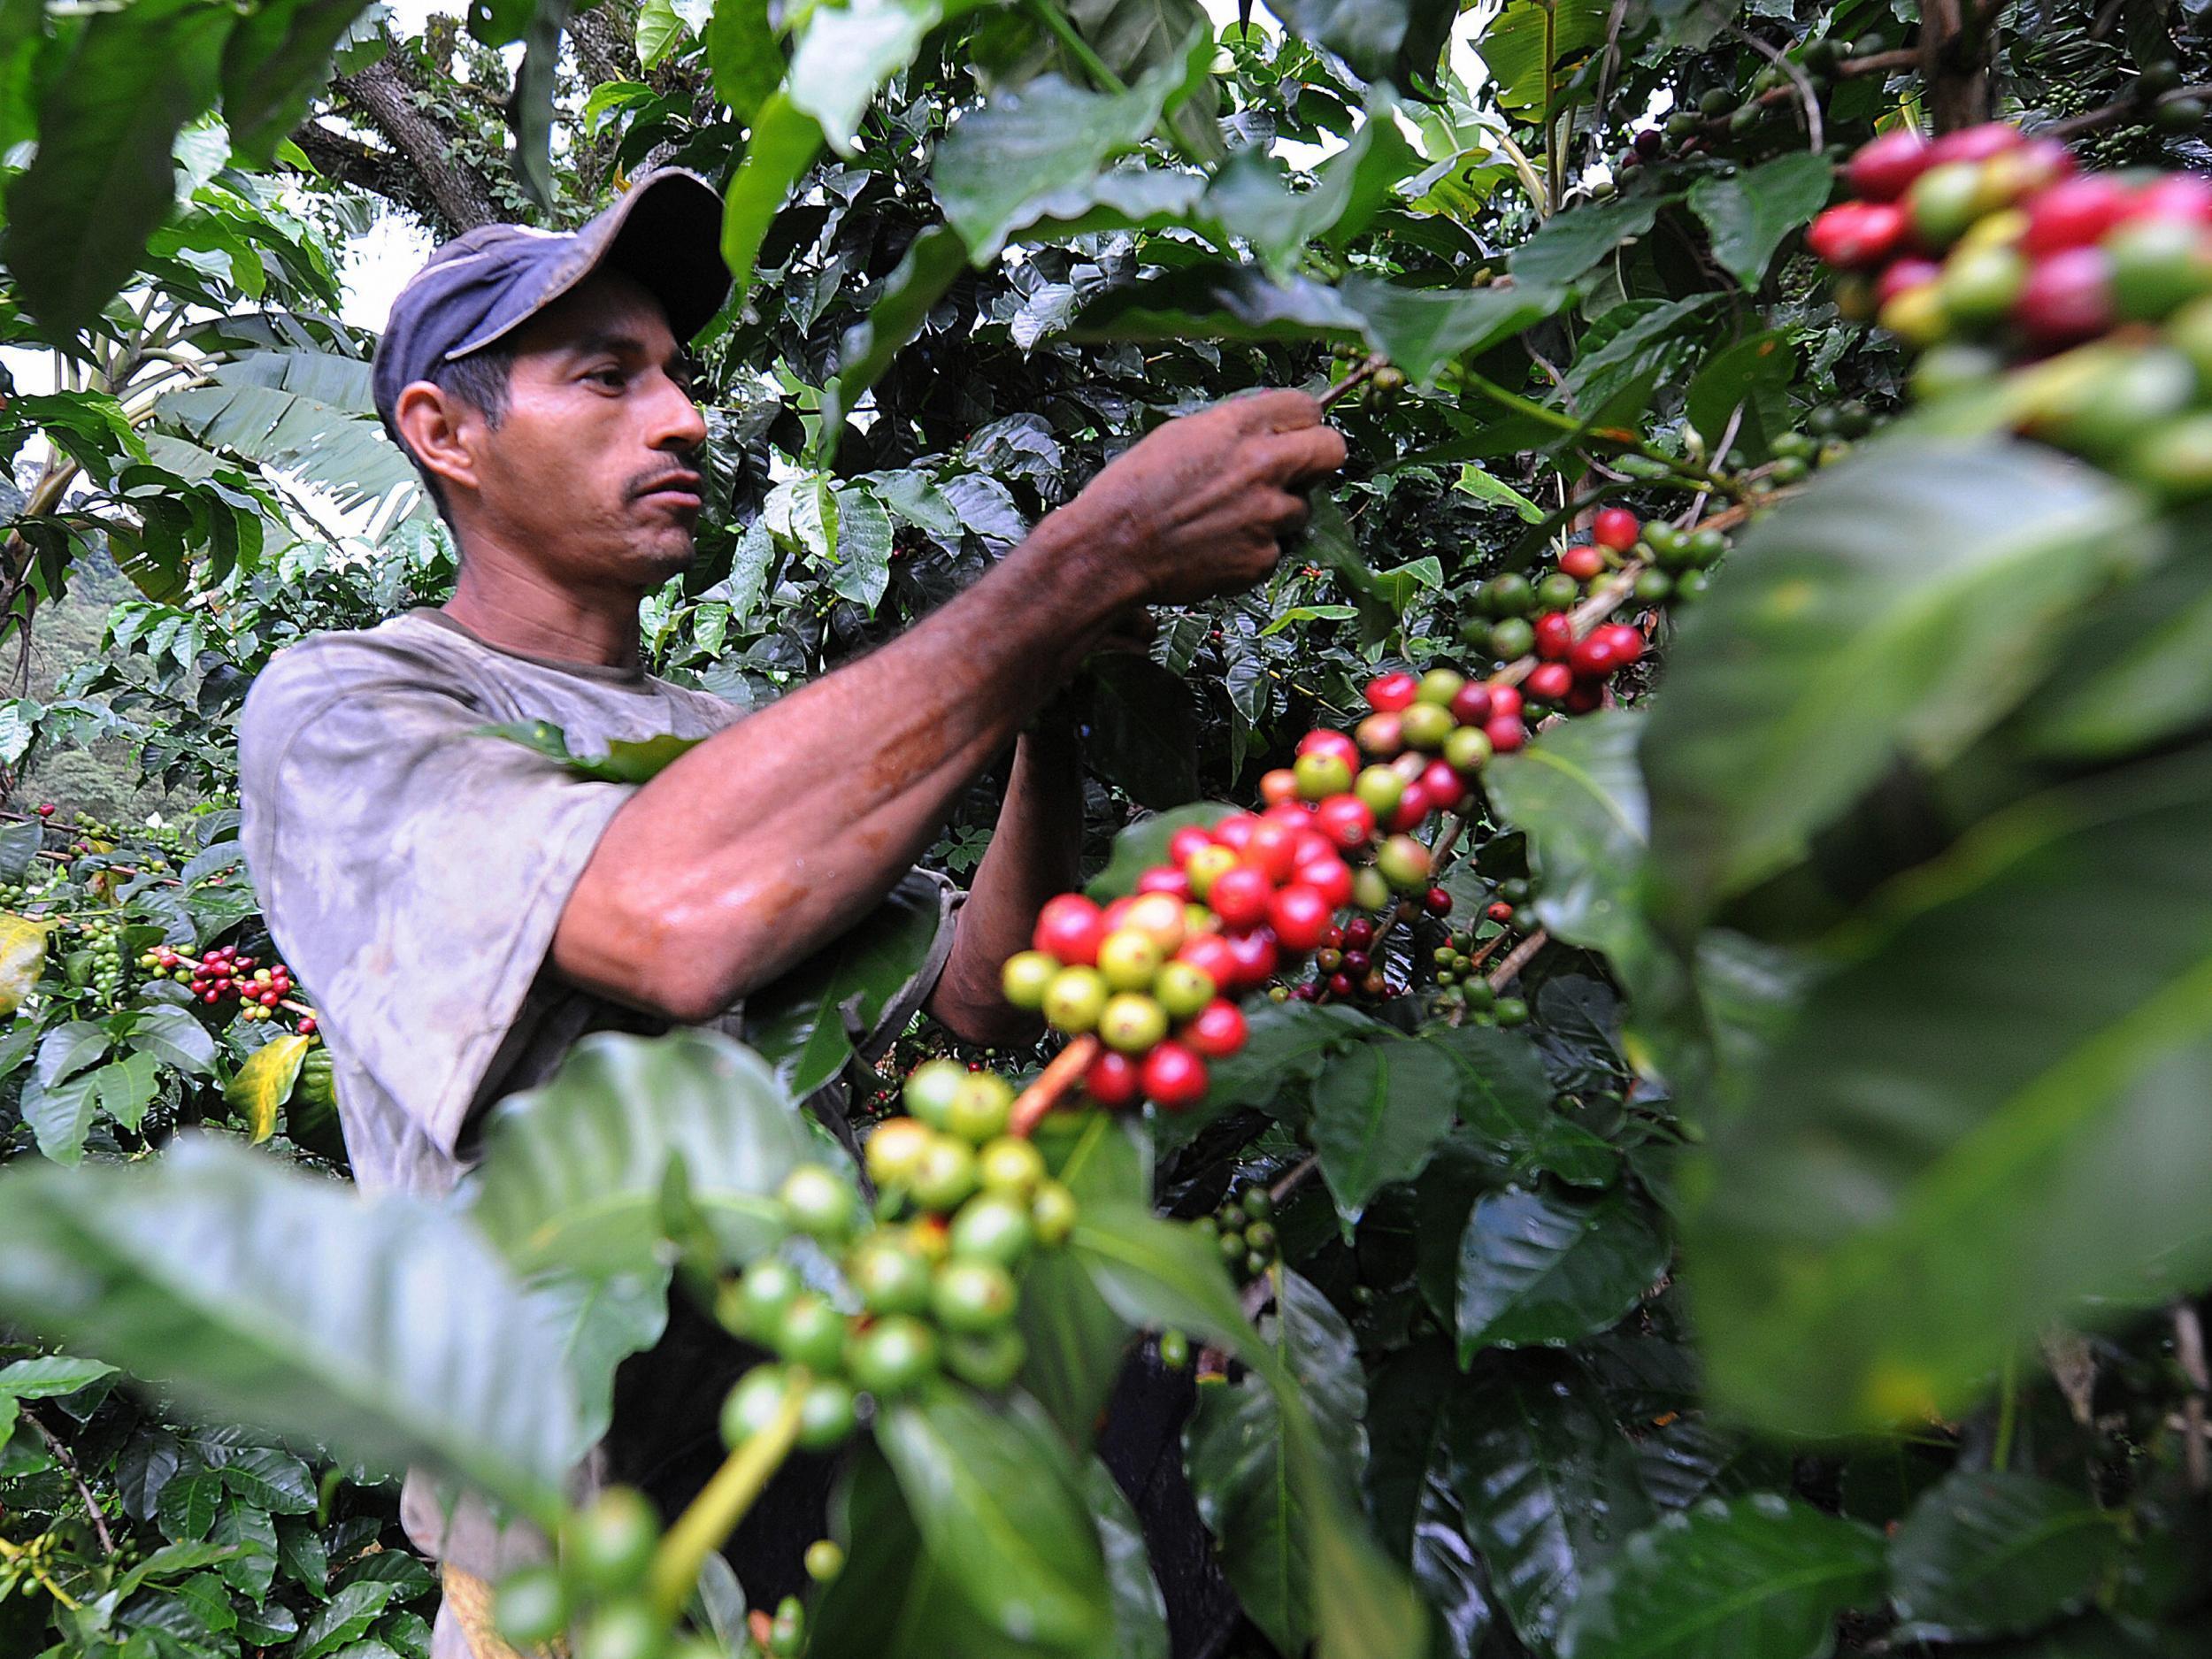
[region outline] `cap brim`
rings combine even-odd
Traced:
[[[579,234],[588,242],[597,239],[599,250],[588,270],[615,268],[633,276],[661,299],[676,338],[687,342],[721,311],[733,283],[720,250],[722,199],[704,179],[687,170],[670,168],[649,175]]]

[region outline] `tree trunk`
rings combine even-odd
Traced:
[[[412,170],[443,231],[449,236],[505,218],[487,181],[472,168],[450,157],[450,134],[413,102],[415,90],[387,58],[336,83],[365,113]]]

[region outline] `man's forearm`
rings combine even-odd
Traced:
[[[1036,914],[1048,900],[1074,886],[1079,872],[1082,819],[1081,768],[1073,726],[1048,717],[1018,741],[1006,795],[991,840],[960,915],[953,951],[928,1006],[932,1013],[963,1035],[976,1041],[1013,1042],[1034,1036],[1041,1027],[1033,1017],[1010,1009],[1000,993],[1000,971],[1006,958],[1028,946]]]
[[[785,971],[849,925],[856,910],[883,895],[932,841],[960,792],[1030,719],[1116,613],[1138,598],[1110,551],[1077,544],[1078,522],[1057,515],[988,576],[903,636],[710,739],[649,782],[614,818],[563,915],[554,961],[570,979],[684,1019],[702,1018]]]

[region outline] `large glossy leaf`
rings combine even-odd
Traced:
[[[810,1650],[838,1659],[864,1655],[870,1659],[1025,1659],[1038,1649],[993,1627],[960,1594],[949,1563],[925,1546],[897,1480],[879,1452],[865,1447],[858,1455],[832,1528],[849,1552],[845,1566],[809,1613]]]
[[[765,0],[716,0],[704,35],[715,92],[740,124],[749,124],[763,104],[782,82],[785,66]]]
[[[2172,557],[2161,568],[2111,596],[2067,643],[2064,666],[2025,711],[2026,735],[2038,749],[2068,757],[2093,758],[2120,755],[2200,724],[2212,707],[2212,551],[2206,546],[2204,517],[2200,513],[2179,523]]]
[[[1493,1154],[1505,1162],[1518,1179],[1531,1180],[1548,1173],[1577,1187],[1609,1185],[1618,1166],[1618,1154],[1608,1141],[1570,1121],[1553,1108],[1554,1089],[1538,1050],[1526,1035],[1489,1025],[1433,1026],[1424,1032],[1422,1039],[1451,1061],[1460,1074],[1456,1106],[1460,1118]],[[1454,1228],[1450,1248],[1455,1248],[1459,1229]]]
[[[49,924],[12,913],[0,911],[0,1018],[12,1016],[36,985],[45,964]]]
[[[1355,1494],[1340,1479],[1301,1394],[1273,1349],[1255,1340],[1214,1248],[1191,1229],[1157,1219],[1141,1208],[1100,1205],[1086,1210],[1071,1247],[1087,1263],[1101,1292],[1133,1325],[1175,1328],[1245,1359],[1273,1390],[1281,1421],[1286,1471],[1308,1516],[1309,1550],[1313,1576],[1311,1595],[1321,1659],[1397,1659],[1423,1648],[1426,1619],[1417,1595],[1367,1537]]]
[[[1459,1354],[1463,1365],[1484,1346],[1563,1345],[1609,1328],[1632,1310],[1663,1271],[1670,1251],[1648,1212],[1620,1189],[1590,1202],[1517,1188],[1482,1196],[1474,1205],[1461,1241],[1456,1308]]]
[[[1475,48],[1497,84],[1500,102],[1511,110],[1549,106],[1555,91],[1557,68],[1585,55],[1604,39],[1609,7],[1601,0],[1509,0],[1476,40]]]
[[[182,124],[208,108],[215,99],[225,42],[238,17],[234,11],[194,0],[140,0],[137,4],[89,17],[43,93],[39,110],[37,150],[28,166],[9,187],[5,230],[0,251],[26,310],[57,334],[69,334],[90,324],[137,267],[150,235],[171,212],[175,189],[172,147]]]
[[[1531,873],[1536,881],[1535,909],[1546,929],[1555,937],[1601,951],[1632,974],[1654,948],[1640,905],[1639,887],[1648,836],[1648,814],[1637,754],[1644,726],[1641,713],[1614,709],[1553,726],[1517,753],[1499,757],[1485,776],[1492,801],[1507,823],[1526,834]]]
[[[1004,94],[958,120],[940,148],[932,182],[948,219],[979,263],[995,257],[1009,235],[1038,220],[1081,211],[1075,199],[1110,158],[1135,148],[1153,131],[1173,96],[1204,73],[1211,54],[1210,42],[1195,37],[1187,58],[1163,62],[1120,93],[1087,93],[1055,74],[1038,78],[1014,94]]]
[[[1023,1270],[1018,1319],[1026,1350],[1019,1381],[1075,1445],[1087,1443],[1113,1389],[1133,1329],[1093,1285],[1084,1263],[1071,1252],[1052,1251],[1034,1254]],[[1056,1114],[1039,1125],[1035,1139],[1056,1175],[1086,1208],[1102,1204],[1141,1209],[1151,1200],[1151,1168],[1148,1150],[1131,1126],[1102,1112]]]
[[[2056,1319],[2110,1320],[2140,1300],[2173,1294],[2212,1270],[2205,1171],[2212,1169],[2212,1120],[2200,1107],[2212,1077],[2212,874],[2198,851],[2212,800],[2212,759],[2194,754],[2031,801],[1992,820],[1902,888],[1864,931],[1851,962],[1813,988],[1743,1090],[1749,1107],[1715,1125],[1709,1158],[1694,1176],[1709,1196],[1685,1239],[1717,1396],[1768,1421],[1814,1428],[1890,1422],[1967,1402],[2001,1361]],[[2051,937],[2080,935],[2066,973],[2025,972]]]
[[[1310,1138],[1340,1216],[1348,1227],[1381,1187],[1417,1175],[1436,1143],[1454,1123],[1461,1078],[1453,1060],[1423,1039],[1379,1035],[1348,1049],[1324,1066],[1313,1085]]]
[[[2086,470],[2023,444],[1947,442],[1920,438],[1867,447],[1747,534],[1709,602],[1685,621],[1642,746],[1652,811],[1653,858],[1671,913],[1686,919],[1801,857],[1807,840],[1901,757],[1939,766],[2005,712],[2034,679],[2069,612],[2145,546],[2133,503]]]
[[[782,1235],[776,1191],[794,1165],[820,1155],[787,1094],[758,1056],[712,1032],[681,1031],[652,1039],[603,1033],[580,1041],[550,1080],[496,1107],[486,1128],[483,1163],[474,1179],[470,1213],[486,1235],[525,1273],[555,1267],[600,1277],[655,1271],[670,1166],[680,1163],[688,1202],[735,1256],[747,1256]]]
[[[565,729],[545,720],[524,720],[477,727],[472,735],[492,736],[519,744],[555,762],[578,777],[641,786],[704,740],[664,733],[644,740],[611,739],[603,756],[580,757],[570,750]]]
[[[1573,282],[1625,242],[1649,231],[1665,199],[1655,196],[1624,195],[1605,201],[1582,204],[1554,216],[1513,253],[1512,268],[1517,282],[1555,287]],[[1534,0],[1518,0],[1532,7]]]
[[[1535,326],[1560,311],[1570,296],[1562,289],[1530,277],[1510,285],[1463,289],[1414,289],[1357,275],[1346,277],[1337,291],[1341,301],[1358,319],[1368,343],[1415,380],[1427,385],[1443,367],[1462,357],[1479,353]]]
[[[1048,1652],[1089,1655],[1109,1640],[1108,1588],[1102,1548],[1086,1509],[1079,1471],[1063,1440],[1037,1410],[1017,1395],[993,1411],[965,1391],[945,1388],[916,1402],[895,1403],[876,1421],[875,1436],[898,1479],[926,1548],[968,1606],[993,1630]]]
[[[2066,1487],[2023,1473],[1956,1470],[1924,1494],[1890,1541],[1893,1594],[1908,1636],[1947,1642],[2027,1632],[2086,1604],[2117,1554],[2121,1517],[2098,1508]]]
[[[1176,831],[1188,824],[1205,828],[1241,810],[1233,805],[1211,802],[1179,805],[1166,811],[1141,817],[1117,833],[1108,864],[1084,889],[1092,899],[1103,902],[1135,891],[1135,883],[1147,869],[1166,861],[1168,843]]]
[[[1310,1521],[1290,1470],[1292,1453],[1275,1395],[1263,1378],[1250,1373],[1240,1384],[1203,1387],[1186,1434],[1188,1473],[1202,1518],[1217,1540],[1221,1565],[1245,1610],[1283,1653],[1302,1651],[1314,1633]],[[1262,1325],[1260,1340],[1272,1348],[1283,1372],[1295,1380],[1327,1439],[1324,1448],[1347,1486],[1356,1481],[1365,1455],[1366,1387],[1351,1329],[1322,1294],[1295,1272],[1279,1271],[1277,1313]]]
[[[288,383],[276,386],[245,377],[166,395],[157,406],[160,426],[210,449],[224,451],[261,465],[285,469],[328,490],[342,507],[379,506],[396,497],[420,504],[420,480],[403,452],[386,436],[378,422],[295,388]],[[316,354],[285,354],[295,360]]]
[[[1523,1640],[1542,1651],[1553,1645],[1567,1610],[1580,1599],[1591,1577],[1631,1533],[1648,1522],[1653,1514],[1636,1479],[1633,1452],[1600,1396],[1580,1372],[1552,1356],[1526,1356],[1486,1371],[1454,1396],[1448,1428],[1454,1485],[1501,1604]]]
[[[822,407],[824,461],[832,457],[846,418],[887,366],[896,352],[918,333],[928,313],[967,265],[967,247],[949,227],[932,225],[914,238],[865,318],[845,331],[836,375],[824,393]]]
[[[1424,164],[1395,123],[1394,104],[1379,100],[1343,150],[1314,169],[1314,188],[1302,192],[1291,189],[1284,164],[1258,145],[1240,150],[1217,173],[1207,193],[1205,209],[1229,234],[1244,239],[1274,274],[1289,274],[1294,258],[1309,242],[1324,236],[1338,242],[1364,228],[1390,198],[1392,187]]]
[[[1881,1539],[1871,1528],[1824,1514],[1793,1500],[1764,1494],[1728,1502],[1715,1500],[1669,1515],[1630,1541],[1574,1609],[1559,1642],[1562,1659],[1823,1659],[1834,1650],[1836,1617],[1847,1609],[1869,1605],[1879,1597],[1883,1569]]]
[[[733,301],[741,301],[752,286],[757,256],[771,223],[823,145],[822,129],[813,117],[797,107],[785,90],[769,96],[754,119],[743,158],[726,188],[720,251],[733,277]]]
[[[1435,72],[1432,52],[1426,63],[1419,62],[1419,44],[1435,38],[1439,10],[1448,20],[1456,9],[1436,0],[1284,0],[1273,7],[1294,36],[1341,56],[1362,78],[1371,81],[1395,79],[1403,83],[1409,73],[1425,76]]]
[[[1786,235],[1808,221],[1827,203],[1834,170],[1824,156],[1796,150],[1724,177],[1708,175],[1693,185],[1688,194],[1689,205],[1711,232],[1714,257],[1747,289],[1756,289],[1774,253]]]
[[[1110,1583],[1110,1611],[1114,1629],[1110,1659],[1169,1659],[1171,1649],[1164,1601],[1152,1571],[1148,1547],[1140,1519],[1104,1463],[1094,1457],[1082,1467],[1081,1477],[1084,1502],[1099,1534]]]
[[[312,1040],[294,1033],[273,1038],[247,1057],[224,1088],[225,1102],[247,1120],[252,1141],[258,1143],[274,1133],[280,1109],[289,1096]]]
[[[802,1100],[836,1078],[855,1055],[854,1033],[864,1035],[879,1023],[895,996],[925,968],[941,924],[940,889],[919,881],[897,887],[873,912],[748,1002],[746,1033],[791,1100]]]
[[[416,1463],[441,1469],[542,1519],[557,1513],[559,1485],[583,1448],[554,1321],[472,1230],[449,1210],[394,1195],[366,1202],[345,1185],[298,1174],[238,1148],[185,1139],[156,1164],[71,1171],[42,1168],[0,1175],[0,1302],[11,1319],[167,1386],[202,1407],[391,1466]]]
[[[1144,656],[1118,653],[1098,658],[1086,671],[1091,734],[1087,759],[1110,780],[1141,806],[1170,810],[1189,802],[1200,791],[1196,763],[1198,742],[1191,687],[1184,680]]]
[[[947,9],[941,0],[849,0],[849,4],[818,8],[808,13],[785,82],[785,92],[794,107],[814,119],[831,147],[842,155],[851,155],[859,120],[882,85],[910,63],[925,35],[941,20]]]
[[[225,47],[222,63],[222,106],[235,165],[265,167],[279,143],[304,119],[310,99],[331,77],[333,52],[364,9],[359,0],[290,0],[287,3],[264,5],[242,18]]]

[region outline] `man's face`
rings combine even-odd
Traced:
[[[476,508],[492,532],[564,584],[649,589],[689,565],[703,486],[694,459],[707,434],[680,356],[659,303],[634,279],[609,272],[589,280],[518,331],[506,416],[495,429],[472,419],[469,446],[475,457]]]

